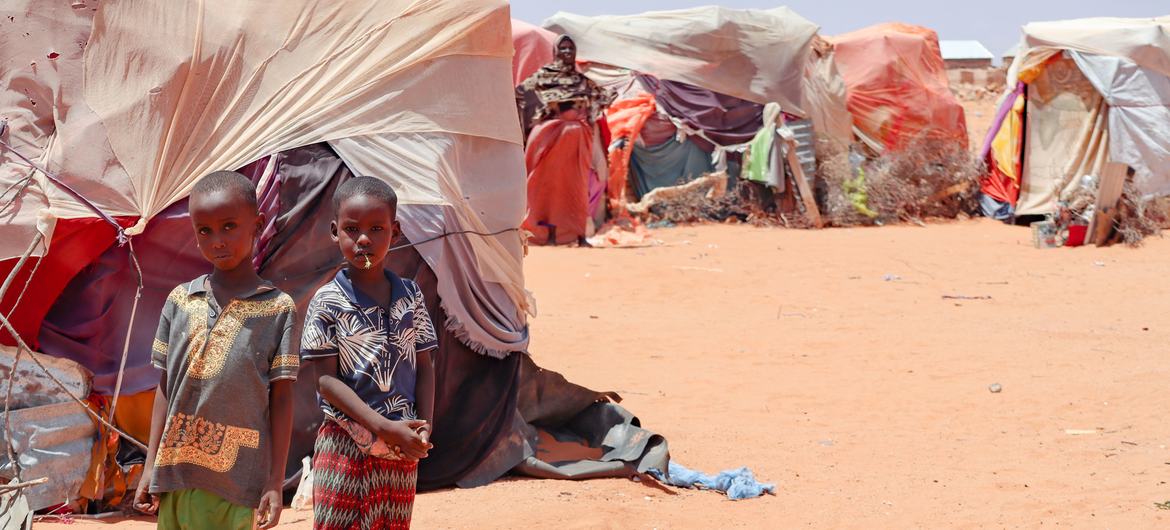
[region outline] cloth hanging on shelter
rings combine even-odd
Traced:
[[[654,94],[658,108],[690,127],[703,132],[707,138],[721,146],[739,145],[751,141],[762,125],[764,105],[718,93],[688,84],[657,79],[647,75],[640,75],[639,80],[648,91]]]
[[[1089,174],[1099,175],[1108,158],[1108,105],[1071,59],[1065,56],[1049,62],[1028,88],[1028,105],[1021,188],[1016,208],[1017,215],[1045,215],[1056,211],[1058,197],[1072,192],[1080,183],[1080,177]]]
[[[1026,98],[1022,92],[1010,94],[1002,104],[1009,107],[990,144],[990,150],[987,158],[988,172],[982,180],[981,192],[1004,204],[1014,207],[1019,196],[1021,179],[1024,113]]]
[[[674,186],[688,182],[714,170],[710,156],[694,142],[690,140],[679,141],[674,138],[657,146],[645,147],[635,145],[631,159],[631,181],[636,198],[640,200],[644,195],[657,188]]]
[[[656,113],[656,106],[653,94],[646,93],[636,97],[617,101],[607,111],[607,119],[612,137],[624,142],[609,152],[608,164],[610,175],[608,190],[609,200],[619,201],[624,200],[628,185],[630,160],[636,143],[648,119]]]
[[[591,125],[573,110],[559,118],[547,121],[537,126],[533,131],[526,150],[526,166],[528,170],[528,212],[522,227],[532,234],[530,241],[536,245],[573,243],[586,234],[588,211],[588,180],[590,176],[593,142]],[[555,228],[555,240],[550,241],[550,227]]]
[[[775,145],[777,140],[776,128],[780,125],[779,120],[781,113],[779,106],[772,102],[765,107],[763,120],[764,124],[750,143],[749,158],[746,165],[747,171],[744,179],[765,184],[774,188],[779,189],[783,187],[782,174],[782,169],[775,167],[778,161],[774,152],[783,149],[779,146]]]

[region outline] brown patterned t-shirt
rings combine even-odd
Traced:
[[[207,490],[237,505],[254,508],[258,505],[270,470],[269,387],[272,380],[295,380],[299,365],[298,355],[289,352],[295,318],[295,305],[292,299],[267,282],[250,295],[233,301],[221,309],[206,287],[205,275],[173,289],[164,307],[152,350],[152,364],[167,373],[167,420],[157,453],[151,493],[161,493],[193,488]]]

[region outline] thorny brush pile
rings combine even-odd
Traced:
[[[879,223],[916,222],[930,218],[953,218],[977,212],[978,181],[982,168],[962,147],[926,144],[892,155],[888,154],[863,164],[864,182],[858,179],[858,173],[850,163],[847,148],[822,141],[818,146],[818,174],[815,184],[815,193],[822,217],[830,226],[853,226]],[[796,213],[783,213],[776,206],[776,196],[770,189],[758,184],[737,180],[722,197],[709,198],[703,193],[691,193],[652,205],[646,217],[647,222],[691,223],[708,221],[749,223],[759,226],[780,226],[806,229],[812,224],[804,213],[799,200],[795,201],[797,209]],[[866,208],[857,208],[859,190],[865,197],[861,202]],[[869,210],[874,216],[865,215],[861,210]]]
[[[822,213],[828,222],[835,226],[849,226],[880,223],[917,222],[932,218],[952,219],[976,214],[978,210],[979,179],[983,171],[983,164],[960,145],[935,141],[921,141],[906,149],[861,162],[859,170],[855,168],[844,149],[827,144],[819,145],[818,155],[823,161],[818,171],[825,188]],[[863,192],[863,198],[859,199],[859,192]]]

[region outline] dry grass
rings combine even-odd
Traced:
[[[1142,199],[1140,193],[1136,190],[1131,182],[1127,182],[1124,188],[1117,216],[1114,221],[1115,226],[1121,242],[1132,247],[1139,247],[1145,238],[1153,236],[1161,236],[1162,229],[1170,227],[1170,198],[1150,199]]]

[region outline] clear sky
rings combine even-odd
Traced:
[[[852,0],[707,0],[512,0],[513,17],[538,25],[546,18],[560,10],[586,15],[631,14],[652,10],[676,9],[715,4],[737,8],[763,8],[785,5],[820,26],[822,35],[843,33],[878,23],[895,21],[922,25],[936,30],[943,40],[980,40],[994,55],[999,56],[1018,41],[1020,26],[1027,22],[1101,16],[1144,17],[1170,15],[1170,0],[886,0],[874,1]]]

